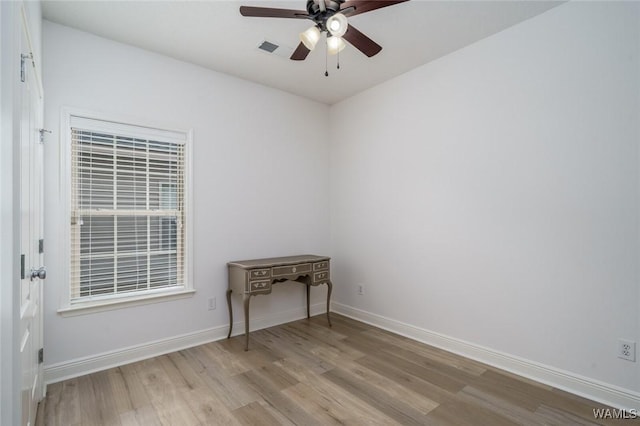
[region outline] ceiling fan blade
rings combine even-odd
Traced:
[[[306,11],[286,9],[260,7],[244,6],[240,6],[240,12],[242,16],[251,17],[267,17],[286,18],[307,19],[308,15]]]
[[[300,61],[306,59],[307,56],[310,52],[310,50],[301,42],[293,53],[290,58],[292,60],[296,60]]]
[[[346,32],[342,37],[367,56],[370,57],[374,56],[382,50],[382,47],[351,25],[349,24]]]
[[[355,7],[355,9],[349,10],[344,12],[344,15],[348,17],[390,6],[407,1],[409,0],[346,0],[342,5],[341,9],[346,9],[351,7]]]

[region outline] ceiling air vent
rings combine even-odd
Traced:
[[[275,44],[265,40],[257,47],[260,49],[265,51],[269,53],[273,53],[275,50],[279,48],[279,46]]]
[[[278,43],[266,40],[262,40],[257,46],[258,50],[262,51],[269,54],[273,54],[281,57],[287,59],[292,55],[293,49],[289,47],[278,44]]]

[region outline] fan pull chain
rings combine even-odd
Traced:
[[[338,49],[337,56],[337,69],[340,69],[340,52]]]
[[[328,34],[327,37],[325,45],[325,77],[327,77],[329,76],[328,69]]]

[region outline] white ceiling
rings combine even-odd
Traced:
[[[557,1],[436,1],[414,0],[352,17],[348,21],[383,47],[378,55],[368,58],[350,45],[340,53],[340,69],[336,70],[336,56],[329,56],[329,77],[325,77],[325,50],[320,44],[304,61],[294,61],[258,50],[257,46],[265,39],[286,48],[294,49],[299,42],[298,34],[311,26],[311,21],[294,19],[241,17],[238,10],[240,5],[261,6],[305,10],[306,0],[269,1],[259,0],[196,1],[74,1],[44,0],[42,4],[45,19],[111,39],[289,92],[325,103],[332,104],[543,12],[561,3]]]

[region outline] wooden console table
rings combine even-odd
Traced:
[[[230,320],[230,324],[228,338],[230,338],[233,324],[233,317],[231,299],[232,292],[243,295],[246,340],[245,351],[248,351],[249,339],[249,303],[251,295],[269,294],[272,290],[272,285],[284,281],[296,281],[306,285],[307,318],[310,318],[310,287],[324,284],[328,285],[327,302],[327,319],[330,327],[330,299],[332,291],[332,284],[330,280],[330,258],[325,256],[306,255],[228,262],[229,286],[227,292],[227,298]]]

